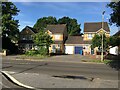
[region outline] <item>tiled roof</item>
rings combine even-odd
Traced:
[[[36,30],[29,26],[26,26],[21,32],[27,29],[33,31],[35,33],[37,33]]]
[[[92,44],[92,41],[84,41],[84,44]]]
[[[96,32],[102,28],[102,22],[91,22],[87,23],[84,23],[84,32]],[[104,22],[103,25],[103,29],[108,32],[110,32],[110,30],[107,22]]]
[[[66,24],[59,24],[57,25],[47,25],[46,30],[48,30],[54,34],[55,33],[63,33],[66,28]]]
[[[65,43],[66,44],[84,44],[83,39],[83,37],[81,36],[68,36],[68,38]]]

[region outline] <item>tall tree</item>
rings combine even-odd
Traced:
[[[33,36],[33,40],[35,43],[39,48],[44,48],[45,46],[47,50],[47,54],[49,54],[49,48],[52,43],[53,43],[52,38],[51,36],[43,31],[40,31],[40,32],[36,34]]]
[[[69,36],[70,35],[76,35],[80,34],[81,29],[80,28],[80,24],[78,24],[76,19],[74,19],[67,17],[63,17],[58,20],[58,24],[67,24],[67,28]]]
[[[111,18],[110,17],[109,21],[112,26],[112,24],[116,24],[116,26],[120,26],[120,1],[116,2],[112,2],[108,4],[107,3],[107,7],[110,7],[111,8],[113,12],[110,14]]]
[[[19,30],[18,28],[19,24],[18,26],[19,21],[14,19],[14,16],[18,15],[19,10],[17,8],[12,2],[2,2],[2,37],[6,37],[10,38],[11,41],[17,41],[17,40],[19,36]]]
[[[33,28],[37,30],[37,32],[38,32],[45,29],[48,24],[57,24],[57,19],[55,17],[49,16],[50,17],[45,17],[38,19],[36,23]]]

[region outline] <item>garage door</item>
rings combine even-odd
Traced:
[[[82,56],[83,48],[84,47],[81,47],[75,46],[75,54],[81,54]]]
[[[68,54],[74,54],[74,46],[65,46],[65,53]]]

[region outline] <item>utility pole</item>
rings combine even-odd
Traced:
[[[101,53],[101,63],[103,60],[103,31],[102,32],[102,39],[101,50],[102,48]],[[102,30],[105,30],[104,29],[104,15],[105,11],[103,11],[102,16]]]

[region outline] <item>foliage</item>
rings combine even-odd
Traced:
[[[51,36],[43,31],[40,31],[40,32],[34,35],[33,38],[34,43],[40,48],[38,49],[41,49],[46,48],[47,50],[47,54],[49,54],[49,48],[52,43],[53,43],[52,38]]]
[[[81,60],[84,62],[88,62],[99,63],[103,63],[107,64],[113,61],[109,60],[106,60],[106,58],[104,61],[98,60],[83,60],[85,61]]]
[[[39,54],[45,56],[48,54],[47,50],[48,52],[47,48],[43,47],[40,47],[40,49],[38,51]]]
[[[30,50],[25,52],[25,55],[31,56],[35,56],[39,55],[46,56],[47,54],[47,49],[43,47],[40,47],[39,50]]]
[[[36,32],[38,32],[45,29],[48,24],[57,24],[57,19],[55,17],[49,16],[50,17],[45,17],[38,19],[36,23],[33,28],[37,30]]]
[[[18,15],[19,10],[17,8],[12,2],[2,2],[2,36],[6,37],[6,34],[11,40],[16,41],[18,38],[19,34],[18,25],[19,27],[18,22],[19,24],[18,20],[16,20],[15,21],[14,16]]]
[[[58,21],[58,24],[67,24],[67,28],[69,36],[70,35],[76,35],[80,34],[81,29],[80,28],[80,24],[78,24],[76,19],[74,19],[67,17],[62,17],[64,18],[60,18]]]
[[[38,54],[40,53],[36,50],[29,50],[31,51],[26,51],[25,55],[22,55],[22,58],[26,58],[35,59],[33,60],[38,59],[36,60],[41,59],[49,56],[46,55],[44,55]]]
[[[77,22],[77,21],[78,20],[67,17],[64,17],[57,20],[55,17],[49,16],[50,17],[45,17],[38,19],[36,23],[33,28],[37,30],[37,32],[44,30],[48,24],[66,24],[67,26],[68,34],[71,35],[80,35],[80,30],[81,32],[80,26]]]
[[[10,39],[11,38],[6,37],[2,37],[2,49],[6,49],[10,51],[12,53],[17,53],[18,49],[18,45],[17,47],[14,42],[13,44]]]
[[[37,54],[37,51],[33,50],[29,50],[31,51],[27,51],[26,50],[25,55],[32,56]]]
[[[100,49],[102,40],[102,35],[95,34],[95,35],[92,40],[92,48],[99,47]],[[103,35],[103,44],[104,50],[108,49],[109,43],[108,44],[109,38],[106,37],[104,33]]]
[[[108,42],[110,46],[111,46],[115,47],[113,46],[119,46],[120,44],[120,37],[118,36],[112,36],[109,38],[109,42]]]
[[[111,18],[110,17],[109,21],[111,25],[114,23],[117,25],[115,26],[120,26],[120,1],[116,2],[111,2],[108,4],[106,4],[108,5],[106,6],[111,8],[113,12],[110,14]]]

